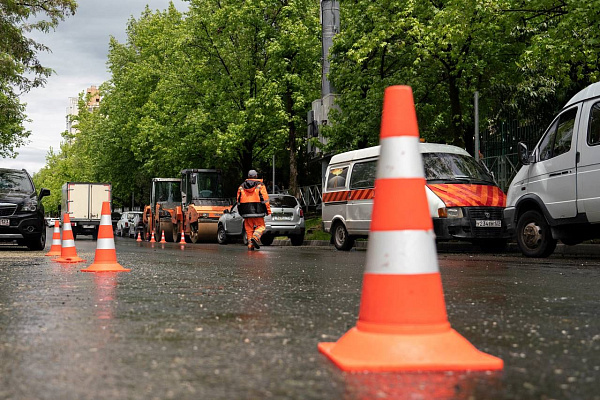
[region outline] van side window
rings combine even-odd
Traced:
[[[371,161],[365,162],[355,163],[351,176],[350,185],[350,189],[360,189],[373,188],[375,180],[376,172],[376,167],[377,165],[375,160]]]
[[[332,167],[329,171],[327,182],[327,191],[336,190],[340,190],[345,188],[346,184],[346,180],[348,172],[348,165],[343,167]]]
[[[572,138],[577,112],[577,108],[572,109],[567,111],[558,118],[549,129],[539,147],[539,156],[540,161],[546,160],[568,152],[571,147]]]
[[[589,129],[588,134],[587,141],[588,145],[596,145],[600,144],[600,102],[593,105],[590,111]]]

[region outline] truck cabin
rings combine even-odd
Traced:
[[[181,181],[178,179],[169,179],[157,178],[153,180],[152,201],[152,205],[160,204],[162,209],[173,209],[177,206],[181,205]]]
[[[183,192],[183,203],[187,204],[202,205],[220,205],[214,202],[223,201],[223,205],[229,205],[224,195],[223,185],[221,177],[221,171],[214,169],[190,169],[182,171]]]

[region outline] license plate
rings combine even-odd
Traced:
[[[93,225],[83,225],[82,228],[87,229],[92,229],[96,227]]]
[[[290,216],[285,216],[273,215],[272,218],[273,221],[288,221],[292,220],[292,217]]]
[[[484,227],[501,228],[501,220],[476,220],[476,227]]]
[[[8,219],[0,219],[0,226],[9,226],[10,224],[10,220]]]

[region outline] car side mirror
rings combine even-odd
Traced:
[[[45,188],[42,188],[38,197],[41,200],[43,197],[48,196],[51,194],[50,190]]]
[[[520,161],[522,165],[526,165],[530,164],[531,161],[527,147],[523,142],[519,142],[518,145],[518,151],[519,161]]]

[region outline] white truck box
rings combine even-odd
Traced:
[[[97,237],[101,214],[102,207],[102,203],[107,201],[111,203],[111,183],[67,182],[62,187],[62,214],[68,213],[70,218],[74,237],[78,235],[91,235],[96,239]]]

